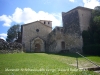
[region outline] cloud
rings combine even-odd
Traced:
[[[5,23],[2,25],[5,26],[9,27],[11,25],[12,19],[11,21],[10,16],[5,15],[1,15],[3,16],[0,16],[0,21],[4,21]]]
[[[5,33],[1,33],[0,36],[0,38],[5,40],[7,36],[7,34]]]
[[[83,0],[84,6],[85,7],[93,9],[97,6],[100,6],[100,1],[98,0]]]
[[[23,9],[19,8],[18,7],[15,9],[15,12],[11,15],[10,16],[5,15],[7,17],[3,19],[2,21],[6,22],[4,24],[6,24],[7,25],[8,24],[9,25],[11,22],[15,22],[15,23],[25,23],[25,24],[30,22],[37,21],[37,20],[51,20],[53,24],[52,25],[53,25],[53,29],[55,26],[60,26],[61,25],[61,15],[59,13],[48,13],[49,12],[39,11],[39,12],[35,12],[34,10],[31,9],[31,8],[23,8]],[[6,19],[8,19],[8,21],[5,21]],[[9,23],[9,24],[8,23]]]
[[[74,2],[76,0],[69,0],[70,2]]]
[[[5,39],[4,37],[0,37],[0,39],[6,40]]]

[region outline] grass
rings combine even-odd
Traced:
[[[55,54],[39,53],[15,53],[13,54],[0,54],[0,75],[90,75],[88,74],[93,75],[100,75],[97,73],[95,73],[91,71],[92,72],[88,71],[78,71],[75,66],[76,66],[76,58],[75,58],[76,56],[80,59],[79,60],[81,63],[85,61],[86,64],[86,61],[82,58],[78,56],[73,54]],[[100,57],[96,56],[98,57],[94,56],[88,56],[86,57],[99,64],[100,64]]]

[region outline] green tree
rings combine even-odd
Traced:
[[[83,42],[83,52],[87,54],[90,54],[100,55],[100,10],[100,6],[99,6],[95,7],[95,8],[92,12],[92,14],[90,22],[90,28],[89,26],[88,30],[82,32]],[[98,53],[99,53],[99,54],[98,54]]]
[[[18,38],[18,32],[20,32],[20,28],[21,29],[19,24],[15,25],[14,25],[8,29],[7,34],[6,42],[7,41],[8,42],[12,42]]]
[[[90,23],[90,27],[88,31],[89,31],[89,33],[91,40],[91,44],[100,44],[100,39],[99,41],[100,37],[100,6],[96,6],[98,7],[94,7],[96,8],[93,10],[91,19]]]

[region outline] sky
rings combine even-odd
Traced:
[[[0,38],[4,39],[5,40],[7,36],[7,32],[10,27],[17,24],[21,24],[20,25],[36,21],[41,20],[51,20],[52,22],[52,27],[54,28],[56,26],[62,26],[62,12],[67,12],[72,9],[78,6],[86,7],[89,8],[94,9],[94,7],[99,6],[100,6],[100,0],[0,0]]]

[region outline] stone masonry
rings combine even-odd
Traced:
[[[57,27],[59,26],[55,27],[52,31],[52,21],[44,20],[37,21],[30,23],[22,25],[22,43],[24,47],[24,50],[27,52],[51,52],[55,53],[65,50],[63,51],[77,52],[75,51],[82,52],[83,41],[82,36],[82,32],[83,30],[87,30],[88,29],[91,16],[92,9],[90,9],[82,7],[77,7],[67,12],[62,12],[62,17],[63,27]]]

